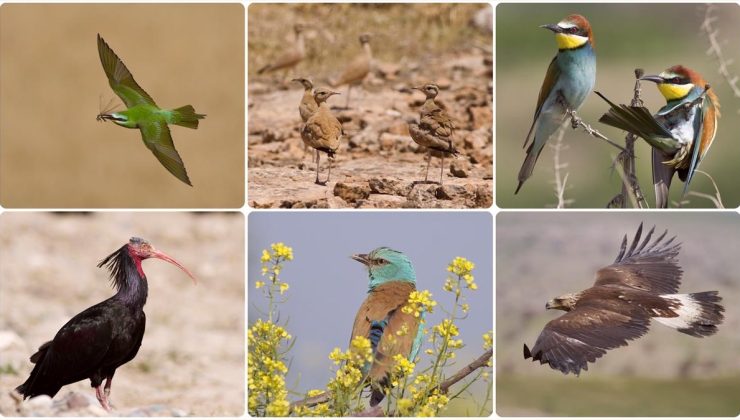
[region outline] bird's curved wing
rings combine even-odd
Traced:
[[[452,119],[445,111],[439,108],[433,110],[425,115],[421,116],[420,123],[421,128],[429,131],[433,134],[437,136],[449,137],[453,135],[453,131],[455,127],[454,121]]]
[[[683,193],[685,194],[696,170],[710,147],[715,137],[717,125],[719,103],[713,92],[707,92],[703,100],[694,117],[694,137],[690,163],[687,172],[680,171],[679,174],[684,182],[684,189]]]
[[[182,160],[175,147],[168,127],[165,122],[146,122],[138,124],[140,129],[144,143],[152,152],[164,167],[173,175],[188,185],[192,186]]]
[[[538,118],[541,112],[542,107],[545,101],[550,94],[560,77],[560,70],[556,62],[557,58],[557,54],[551,61],[549,65],[539,93],[537,104],[536,106],[532,124],[525,140],[523,147],[525,147],[529,142]]]
[[[543,364],[547,363],[552,368],[565,374],[572,373],[578,375],[580,371],[588,369],[588,362],[592,363],[611,349],[627,345],[629,340],[635,339],[645,334],[649,328],[650,319],[630,311],[622,302],[606,301],[596,301],[579,307],[549,322],[540,334],[531,350],[524,344],[524,359],[530,358]]]
[[[98,50],[101,62],[112,89],[121,99],[128,108],[138,105],[145,104],[156,105],[153,99],[137,84],[129,70],[111,48],[107,44],[98,33],[97,40]]]
[[[31,362],[36,364],[28,380],[22,385],[17,388],[20,393],[29,398],[39,395],[48,395],[53,396],[61,386],[88,378],[99,368],[109,349],[113,335],[113,328],[106,317],[107,313],[103,305],[99,304],[85,310],[68,321],[57,333],[53,340],[42,345],[39,349],[31,358]]]
[[[351,338],[361,336],[370,339],[374,352],[374,360],[369,372],[370,377],[377,380],[384,378],[394,364],[393,356],[397,354],[409,355],[417,335],[419,321],[411,314],[404,314],[401,309],[407,302],[409,294],[416,288],[411,284],[406,282],[394,281],[378,286],[367,298],[358,311],[355,319]]]
[[[627,250],[628,241],[626,235],[623,239],[619,253],[614,263],[597,271],[594,286],[616,285],[661,294],[671,294],[677,292],[681,281],[682,271],[676,258],[680,249],[680,243],[674,243],[675,236],[664,241],[667,230],[651,243],[651,239],[655,228],[651,229],[640,244],[643,226],[641,222],[632,242]]]

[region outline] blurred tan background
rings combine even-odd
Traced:
[[[128,4],[124,5],[74,4],[3,4],[0,10],[0,202],[4,207],[58,208],[133,207],[166,207],[229,208],[242,207],[244,200],[244,8],[238,4]],[[101,105],[114,98],[117,109],[126,109],[110,88],[99,59],[96,43],[96,33],[101,35],[127,66],[140,86],[162,107],[173,108],[192,103],[197,112],[207,114],[196,131],[178,126],[171,127],[172,137],[195,187],[189,187],[167,172],[142,142],[140,132],[95,120]]]
[[[635,68],[643,68],[647,74],[656,74],[675,64],[683,64],[700,73],[711,85],[722,105],[717,137],[698,169],[709,173],[717,183],[725,207],[736,208],[740,203],[740,188],[737,183],[740,173],[740,115],[740,99],[733,96],[727,82],[719,75],[717,61],[706,54],[710,43],[701,31],[706,5],[693,4],[500,4],[496,11],[497,69],[496,168],[497,202],[500,207],[535,208],[555,206],[553,149],[546,146],[532,175],[518,195],[514,195],[518,172],[526,154],[522,145],[532,122],[537,98],[548,64],[558,51],[552,32],[537,26],[557,22],[573,12],[585,15],[593,27],[597,60],[596,89],[617,104],[629,104],[633,94]],[[566,198],[574,201],[568,207],[603,208],[621,188],[621,178],[610,166],[617,149],[567,125],[563,143],[567,148],[560,153],[560,161],[569,165],[560,175],[568,174]],[[727,59],[736,61],[728,70],[740,76],[740,6],[733,4],[717,4],[714,13],[718,20],[713,23]],[[579,112],[581,118],[622,146],[626,133],[597,122],[609,106],[595,94],[590,94]],[[654,206],[650,147],[640,138],[636,148],[637,177],[650,206]],[[644,82],[642,92],[646,106],[653,114],[666,103],[653,82]],[[705,175],[696,173],[689,190],[714,195],[716,190]],[[689,195],[684,207],[714,208],[715,204],[704,198]],[[671,190],[671,208],[680,199],[683,183],[675,176]]]
[[[740,314],[740,276],[738,272],[737,251],[740,247],[740,216],[735,213],[704,212],[680,213],[650,212],[610,213],[521,212],[499,214],[497,218],[496,329],[497,413],[503,416],[737,416],[740,411]],[[533,345],[546,323],[565,313],[557,310],[545,310],[545,303],[554,297],[592,287],[596,271],[614,262],[624,235],[631,239],[642,221],[647,232],[654,224],[658,235],[665,230],[682,245],[677,259],[684,272],[679,294],[717,290],[722,298],[725,319],[714,336],[697,339],[652,321],[649,333],[624,347],[610,350],[579,376],[568,375],[523,358],[523,344]]]
[[[99,261],[125,244],[131,236],[140,236],[188,268],[199,279],[196,286],[178,267],[154,258],[142,263],[150,285],[146,307],[147,323],[142,345],[135,359],[116,370],[111,393],[115,416],[239,416],[243,414],[245,397],[244,254],[244,219],[241,213],[128,212],[66,213],[5,212],[0,219],[0,415],[84,416],[102,415],[88,379],[63,387],[54,399],[58,403],[49,409],[43,404],[24,404],[20,408],[8,393],[27,378],[32,367],[27,358],[42,344],[48,340],[74,315],[114,294],[107,270],[95,267]],[[91,401],[91,407],[68,408],[60,402],[69,400],[70,392],[80,393]]]

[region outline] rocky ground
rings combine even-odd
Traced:
[[[325,186],[314,185],[315,169],[312,151],[305,151],[299,132],[301,121],[297,109],[303,90],[298,84],[282,84],[276,79],[262,78],[249,81],[249,134],[248,183],[249,205],[256,208],[402,208],[486,208],[492,206],[492,86],[490,53],[478,48],[471,49],[438,57],[423,65],[423,73],[435,69],[435,73],[446,76],[434,79],[422,76],[421,64],[408,62],[403,64],[377,63],[375,71],[366,78],[362,88],[353,88],[349,110],[344,108],[347,91],[346,87],[335,89],[343,94],[328,99],[333,112],[342,123],[345,134],[333,165],[330,183]],[[456,121],[455,146],[461,152],[459,157],[444,159],[443,186],[437,183],[440,176],[440,160],[433,157],[429,171],[429,183],[424,182],[427,153],[413,142],[409,136],[407,122],[419,118],[418,108],[424,103],[424,94],[409,87],[435,81],[441,89],[437,99]],[[321,178],[325,179],[328,160],[324,153],[321,160]],[[325,85],[320,81],[313,81],[318,86]]]

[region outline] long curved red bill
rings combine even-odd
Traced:
[[[178,267],[188,275],[192,279],[194,284],[197,284],[197,280],[195,276],[186,268],[177,261],[166,254],[158,250],[152,249],[151,252],[151,258],[157,258],[168,262]]]

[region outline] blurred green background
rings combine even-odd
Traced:
[[[555,206],[553,150],[546,146],[532,175],[518,195],[514,195],[518,172],[525,156],[522,145],[532,122],[537,98],[548,64],[557,51],[553,34],[537,26],[559,21],[569,14],[578,13],[588,18],[593,28],[597,58],[597,78],[595,88],[616,103],[629,103],[633,95],[634,69],[640,67],[648,74],[656,74],[675,64],[683,64],[702,74],[718,95],[722,106],[717,137],[699,169],[709,173],[716,181],[725,207],[734,208],[740,204],[740,189],[736,183],[740,172],[740,144],[737,140],[740,132],[740,99],[733,96],[727,82],[719,75],[717,61],[705,54],[710,44],[701,29],[706,5],[692,4],[500,4],[496,10],[496,122],[497,204],[504,208],[535,208]],[[567,148],[560,153],[560,161],[569,165],[563,172],[568,174],[566,198],[574,200],[570,207],[603,208],[621,188],[621,178],[609,167],[618,150],[567,125],[564,141]],[[714,5],[715,27],[723,44],[725,57],[739,62],[729,68],[733,74],[740,75],[740,54],[737,41],[740,37],[740,6],[733,4]],[[612,140],[624,145],[624,132],[599,123],[598,119],[607,109],[606,103],[592,93],[578,112],[581,117]],[[636,148],[638,179],[650,206],[654,205],[650,151],[649,146],[640,138]],[[654,113],[666,103],[652,82],[643,83],[644,105]],[[697,174],[691,184],[691,191],[714,194],[714,187],[705,175]],[[713,203],[704,198],[689,196],[685,207],[714,207]],[[670,202],[679,200],[683,185],[675,176]]]
[[[496,275],[496,403],[498,415],[506,416],[736,416],[740,411],[740,316],[736,308],[740,303],[740,279],[737,273],[737,250],[740,246],[740,216],[733,212],[532,212],[502,213],[497,216]],[[523,358],[522,345],[526,343],[531,347],[547,322],[562,315],[561,311],[545,309],[545,303],[554,297],[592,287],[596,270],[613,263],[623,236],[632,237],[641,221],[647,230],[655,224],[658,234],[668,229],[668,236],[683,244],[677,259],[684,272],[679,293],[717,290],[722,298],[725,319],[714,336],[697,339],[654,322],[647,334],[624,347],[611,350],[579,376],[568,375]]]

